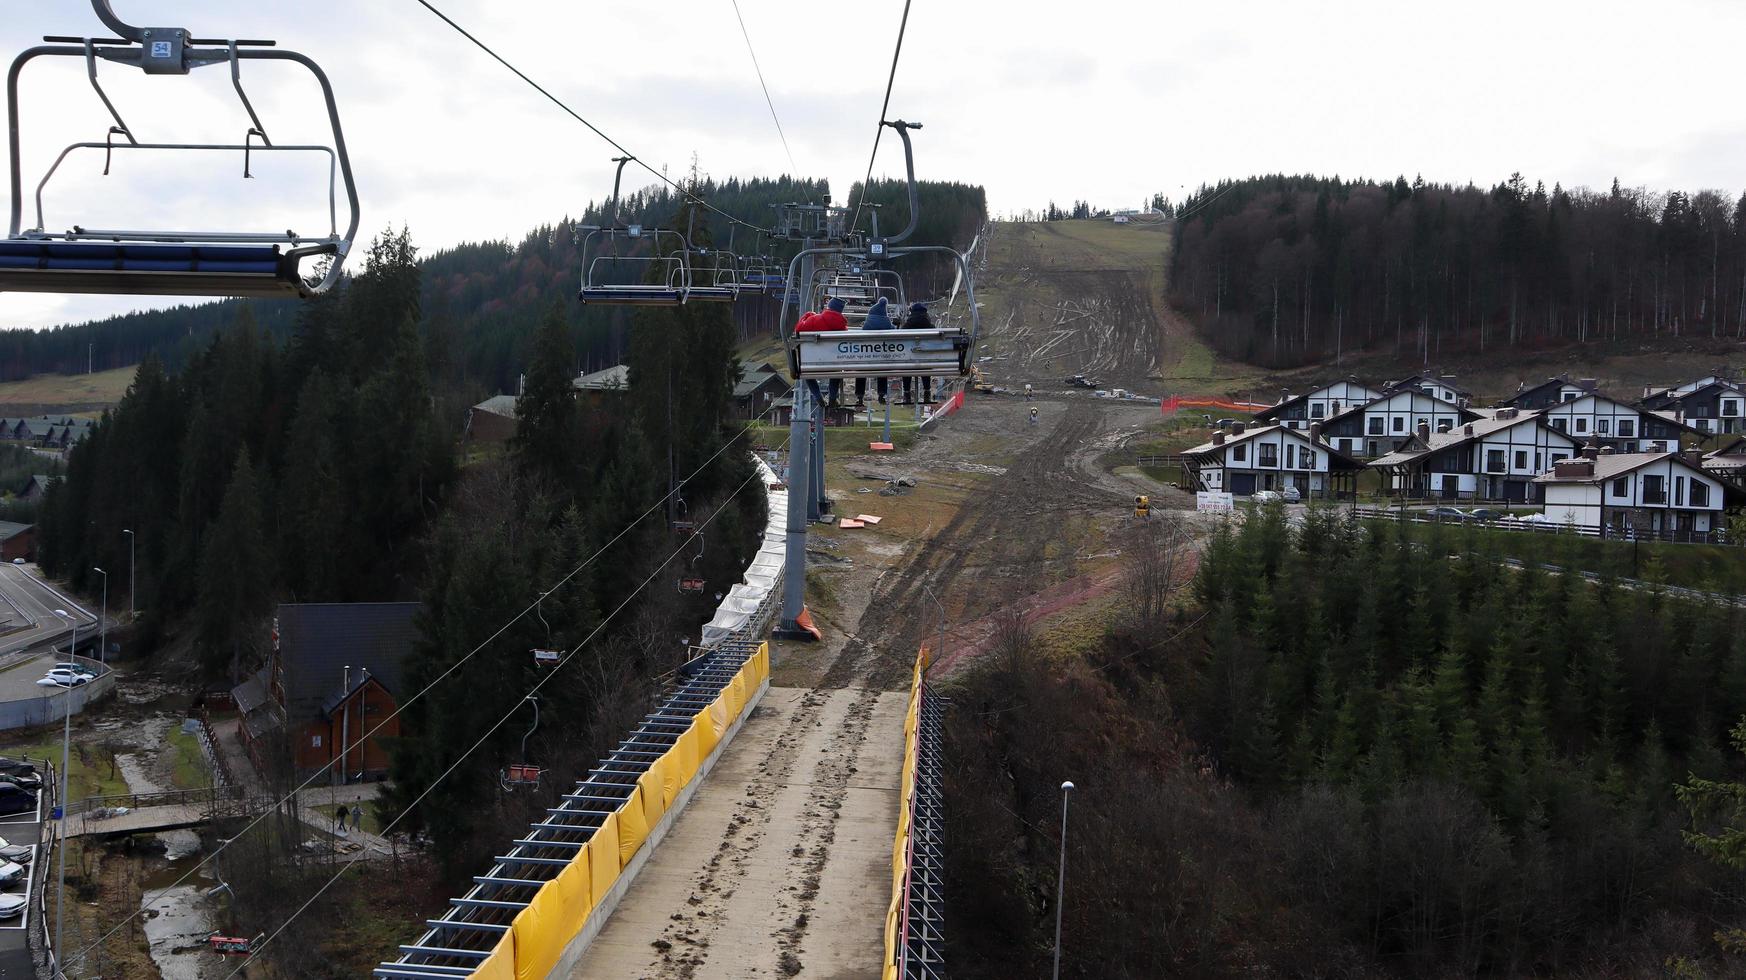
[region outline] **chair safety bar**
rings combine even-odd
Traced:
[[[913,254],[950,254],[964,287],[971,328],[937,326],[931,330],[846,331],[799,335],[794,330],[796,298],[792,289],[785,295],[778,322],[788,355],[790,374],[794,380],[889,375],[970,375],[980,328],[980,314],[974,291],[974,279],[964,255],[947,246],[914,246],[889,250],[887,258],[894,259]],[[799,250],[789,263],[789,282],[796,283],[804,261],[822,256],[844,259],[861,255],[860,251],[843,247],[824,247]]]

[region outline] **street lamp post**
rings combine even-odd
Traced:
[[[63,955],[64,891],[66,852],[66,824],[69,788],[71,695],[73,688],[69,685],[62,689],[62,695],[65,699],[63,742],[63,760],[61,770],[61,791],[57,808],[59,812],[56,821],[58,828],[58,861],[54,953],[57,973],[64,973]],[[65,610],[56,608],[53,613],[68,622],[72,630],[72,649],[76,650],[77,634],[77,620]]]
[[[99,622],[100,628],[99,661],[106,666],[106,653],[107,649],[106,640],[107,610],[107,572],[100,568],[94,566],[92,570],[103,577],[102,602],[102,617]]]
[[[123,529],[123,533],[129,538],[129,603],[130,621],[137,618],[136,601],[135,570],[135,536],[132,529]]]
[[[1062,908],[1066,854],[1068,801],[1070,793],[1075,787],[1071,781],[1065,781],[1061,784],[1062,796],[1062,825],[1057,887],[1054,958],[1052,975],[1055,980],[1059,980],[1060,972]]]

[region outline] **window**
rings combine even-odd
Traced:
[[[1675,477],[1674,482],[1674,492],[1672,503],[1677,506],[1683,505],[1685,496],[1685,478],[1683,475]]]
[[[1569,402],[1575,400],[1577,394],[1573,391],[1566,390],[1561,392],[1561,402]]]
[[[1404,431],[1405,423],[1404,417],[1396,416],[1392,418],[1392,427],[1393,431],[1398,433]]]
[[[1245,462],[1247,444],[1238,444],[1230,448],[1231,452],[1230,457],[1233,462]]]
[[[1278,467],[1278,446],[1271,443],[1264,443],[1259,446],[1259,465],[1263,467]]]
[[[1707,483],[1694,479],[1691,484],[1689,506],[1694,507],[1709,507],[1709,487]]]
[[[1323,418],[1325,413],[1325,404],[1318,402],[1310,404],[1310,417],[1316,419]]]
[[[1610,424],[1611,420],[1606,418],[1601,418],[1596,420],[1596,430],[1599,435],[1608,435],[1610,431]]]
[[[1630,489],[1629,485],[1630,481],[1628,476],[1622,476],[1612,480],[1611,496],[1622,499],[1629,497]]]
[[[1738,416],[1740,413],[1740,401],[1735,399],[1725,399],[1721,401],[1720,414],[1724,416]]]
[[[1636,423],[1634,419],[1620,419],[1618,422],[1618,436],[1625,438],[1633,438],[1636,434],[1635,429]]]
[[[1486,473],[1502,473],[1505,468],[1505,451],[1501,449],[1488,449],[1486,457]]]
[[[1384,430],[1384,424],[1382,416],[1369,416],[1368,423],[1368,434],[1375,435],[1383,434]]]
[[[1566,431],[1567,425],[1567,419],[1559,417],[1550,420],[1550,424],[1552,428],[1560,432]]]
[[[1291,469],[1296,467],[1296,444],[1288,444],[1285,448],[1286,468]]]
[[[315,734],[311,736],[311,747],[319,748],[322,744],[322,736],[319,734]]]
[[[1643,480],[1643,504],[1666,504],[1665,477],[1660,475],[1644,475]]]
[[[1710,420],[1706,418],[1697,418],[1693,420],[1695,427],[1699,432],[1710,432]]]
[[[1515,457],[1514,468],[1518,471],[1524,471],[1528,469],[1527,456],[1527,451],[1523,450],[1516,450]]]
[[[1305,448],[1300,452],[1299,457],[1300,468],[1308,470],[1313,470],[1316,465],[1315,459],[1316,455],[1315,451]]]
[[[1545,468],[1543,460],[1545,455],[1540,450],[1536,450],[1534,455],[1535,463],[1534,468],[1536,472],[1543,472]]]
[[[1580,416],[1575,419],[1575,431],[1580,434],[1588,432],[1588,418]]]

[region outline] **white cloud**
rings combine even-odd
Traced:
[[[915,141],[922,176],[984,183],[997,213],[1079,198],[1117,207],[1227,176],[1278,170],[1496,183],[1515,170],[1548,183],[1734,189],[1742,128],[1721,98],[1734,85],[1732,40],[1746,30],[1746,5],[1680,0],[1648,7],[1617,2],[1301,4],[1276,0],[1207,4],[1017,0],[996,4],[915,0],[889,115],[925,122]],[[123,16],[141,20],[147,7],[167,8],[197,35],[271,37],[318,60],[333,78],[357,172],[366,234],[404,221],[427,251],[464,240],[513,237],[609,193],[612,150],[411,0],[332,4],[117,1]],[[772,176],[788,169],[728,3],[716,0],[610,5],[539,0],[440,0],[439,6],[652,165],[683,171],[695,150],[712,175]],[[902,2],[819,4],[802,0],[740,0],[801,172],[829,178],[840,195],[864,172]],[[191,79],[155,78],[104,65],[103,80],[133,126],[147,136],[234,141],[247,125],[222,68],[203,69]],[[108,121],[74,60],[25,72],[26,185],[66,141],[101,138]],[[243,80],[276,141],[312,140],[325,134],[311,84],[285,69],[248,66]],[[217,166],[199,169],[195,187],[170,188],[175,169],[155,174],[131,207],[161,204],[178,215],[210,205],[249,225],[262,215],[239,195],[272,193]],[[102,33],[80,0],[1,0],[0,51],[21,51],[43,34]],[[113,298],[0,295],[0,326],[44,324],[138,305]],[[69,184],[75,206],[92,186],[126,195],[145,167],[99,181],[86,170]],[[903,165],[895,141],[884,142],[877,170],[896,175]]]

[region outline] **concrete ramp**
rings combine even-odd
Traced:
[[[573,978],[736,978],[804,975],[831,978],[879,977],[885,917],[891,887],[891,847],[895,835],[907,692],[851,688],[824,690],[772,687],[723,754],[569,976]]]

